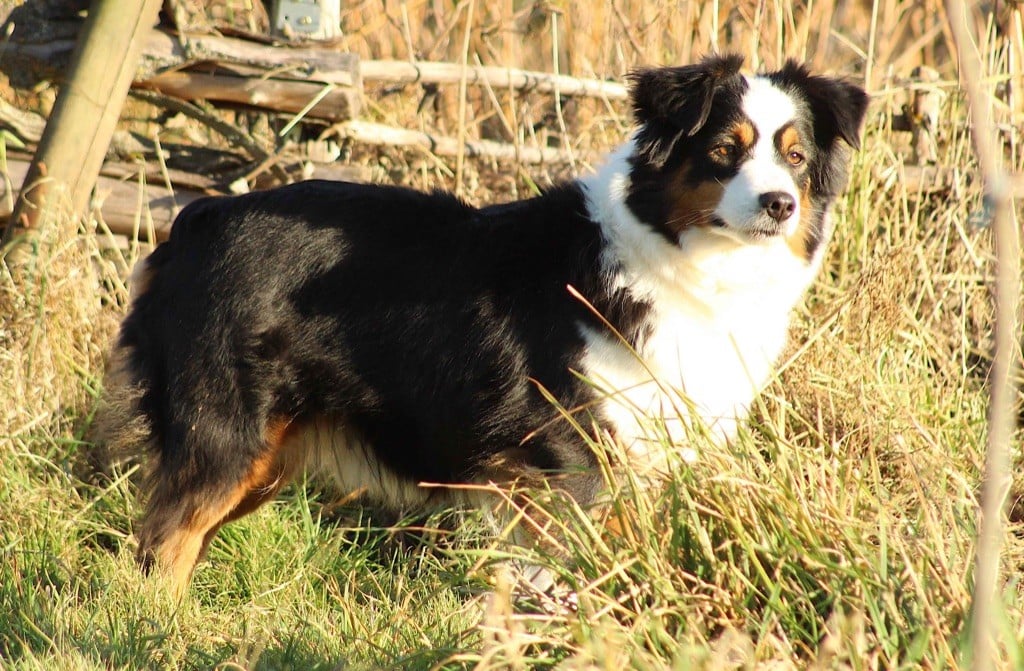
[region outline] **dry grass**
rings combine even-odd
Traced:
[[[976,225],[984,208],[940,5],[812,3],[810,12],[775,2],[702,4],[604,2],[559,4],[473,3],[474,25],[464,29],[471,3],[360,3],[346,14],[347,46],[367,57],[444,59],[540,69],[584,76],[617,76],[636,63],[685,61],[714,47],[738,50],[771,67],[790,54],[871,82],[875,101],[821,278],[795,316],[790,353],[740,441],[721,447],[694,436],[695,464],[674,459],[672,484],[657,498],[631,494],[628,482],[610,481],[628,534],[608,539],[585,513],[552,502],[552,517],[568,537],[569,567],[541,555],[580,594],[580,613],[548,615],[504,598],[502,584],[481,619],[477,600],[496,552],[483,527],[467,519],[462,541],[438,531],[395,542],[400,533],[355,509],[339,508],[313,484],[291,488],[281,502],[224,530],[184,604],[171,604],[138,576],[130,560],[134,489],[126,479],[95,486],[78,472],[91,447],[85,438],[100,381],[101,359],[125,300],[118,258],[99,251],[95,234],[43,241],[27,269],[0,277],[0,565],[0,664],[21,668],[210,668],[568,668],[789,669],[966,668],[977,510],[986,433],[987,377],[991,362],[993,254],[990,232]],[[601,101],[563,101],[561,115],[550,98],[470,89],[464,102],[467,136],[570,147],[585,171],[601,149],[620,141],[629,124],[627,110]],[[920,62],[932,62],[947,83],[937,167],[950,171],[949,189],[928,193],[907,188],[899,170],[909,153],[906,138],[888,129],[903,94],[899,80]],[[998,623],[1001,669],[1024,666],[1024,605],[1018,573],[1024,565],[1024,515],[1015,500],[1004,550]],[[453,134],[458,129],[458,91],[375,90],[369,101],[376,119]],[[568,166],[500,166],[465,160],[462,177],[467,198],[476,202],[511,199],[574,172]],[[452,188],[457,165],[426,153],[350,148],[349,160],[372,166],[381,181]],[[1001,18],[1005,37],[981,39],[989,89],[1015,90],[1008,65],[1024,48],[1013,14]],[[993,107],[1001,123],[1020,121],[1012,94]],[[1020,173],[1024,164],[1015,144],[1007,144],[1006,166]],[[1013,457],[1020,461],[1021,433],[1016,434]]]
[[[4,436],[9,440],[16,436],[30,436],[36,433],[61,435],[73,430],[95,401],[95,373],[101,369],[108,345],[120,316],[111,306],[123,301],[108,293],[107,284],[117,275],[112,272],[112,262],[100,257],[94,234],[69,236],[66,219],[59,224],[44,219],[43,234],[34,241],[25,263],[0,266],[0,313],[5,316],[0,332],[0,358],[3,362],[5,403],[0,413]]]

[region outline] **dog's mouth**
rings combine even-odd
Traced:
[[[785,230],[784,224],[773,220],[767,217],[757,219],[743,227],[732,226],[722,218],[713,214],[709,219],[710,228],[726,233],[756,241],[764,241],[784,234]]]
[[[784,226],[781,222],[770,221],[770,223],[761,222],[757,222],[747,230],[747,234],[752,238],[756,240],[764,240],[778,236],[783,234],[784,230]]]

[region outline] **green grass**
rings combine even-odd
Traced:
[[[466,603],[468,562],[425,548],[399,548],[386,531],[346,529],[340,522],[327,523],[318,517],[319,505],[298,488],[277,503],[225,530],[196,574],[188,600],[176,605],[137,573],[126,538],[134,508],[126,481],[102,488],[84,485],[59,465],[23,451],[5,456],[2,502],[6,515],[0,527],[0,657],[18,669],[71,664],[70,652],[96,668],[211,667],[223,662],[266,668],[335,668],[342,662],[354,668],[428,668],[462,646],[473,621]]]
[[[134,567],[132,526],[137,510],[132,473],[99,484],[90,476],[88,430],[101,384],[102,357],[126,294],[109,257],[97,251],[91,232],[81,244],[47,240],[34,258],[36,271],[3,274],[0,298],[0,531],[0,668],[128,669],[169,668],[277,669],[476,668],[484,669],[965,668],[977,502],[986,426],[986,376],[990,331],[991,244],[988,233],[966,225],[981,204],[978,186],[959,176],[960,199],[920,195],[880,182],[876,168],[898,161],[894,137],[875,116],[837,212],[838,230],[819,282],[795,316],[791,354],[738,441],[725,447],[695,437],[696,462],[672,459],[669,483],[659,495],[631,494],[627,473],[612,475],[617,510],[630,532],[611,537],[584,511],[552,503],[552,519],[561,527],[571,562],[536,555],[579,594],[579,612],[550,614],[529,603],[512,604],[489,559],[499,554],[485,524],[475,518],[416,520],[431,532],[405,532],[358,507],[340,507],[315,482],[291,486],[278,501],[222,530],[183,601],[174,603]],[[1013,521],[1003,555],[1002,667],[1019,669],[1024,662],[1024,616],[1018,571],[1024,563],[1023,528]],[[970,173],[964,136],[956,134],[945,144],[942,165]]]

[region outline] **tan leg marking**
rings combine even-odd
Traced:
[[[302,464],[302,454],[288,448],[291,425],[286,422],[274,422],[266,431],[266,449],[253,464],[246,476],[227,491],[189,491],[174,497],[174,489],[169,483],[159,482],[144,517],[139,535],[140,543],[137,558],[146,570],[153,565],[171,581],[173,593],[180,597],[185,591],[195,565],[202,557],[220,527],[253,511],[276,495]]]

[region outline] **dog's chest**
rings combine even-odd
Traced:
[[[654,305],[648,324],[650,334],[639,343],[635,351],[613,338],[591,331],[584,333],[588,341],[583,373],[607,396],[601,407],[619,438],[634,452],[646,452],[665,435],[675,443],[686,443],[687,432],[699,424],[721,439],[735,436],[737,420],[743,418],[755,396],[770,379],[776,361],[785,345],[790,311],[814,274],[810,268],[797,265],[792,257],[784,258],[782,250],[762,249],[739,254],[696,256],[676,278],[675,287],[664,283],[638,288]]]

